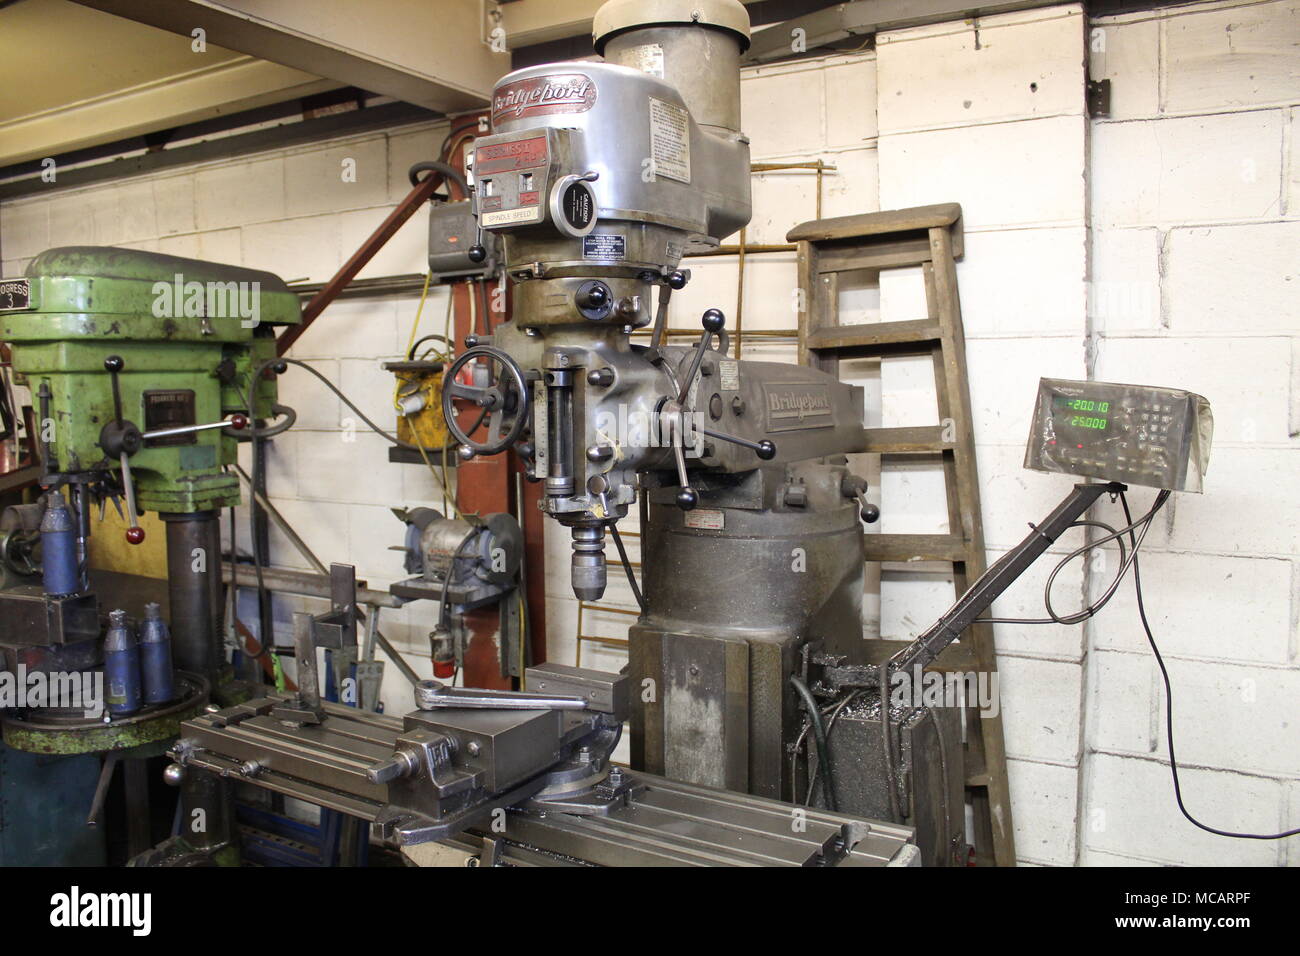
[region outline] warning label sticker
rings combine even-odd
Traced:
[[[594,234],[583,237],[583,259],[624,260],[626,253],[626,238],[620,235]]]
[[[689,528],[703,530],[723,530],[725,525],[724,513],[718,510],[698,509],[684,513],[684,525]]]
[[[649,125],[651,156],[655,175],[690,184],[691,178],[689,132],[689,118],[686,109],[650,96],[649,101]]]

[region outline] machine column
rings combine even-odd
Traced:
[[[219,668],[218,643],[222,605],[220,593],[220,534],[217,511],[185,514],[160,514],[167,528],[167,558],[172,642],[175,666],[213,681]]]

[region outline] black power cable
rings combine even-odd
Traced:
[[[1163,658],[1154,638],[1145,610],[1137,557],[1138,543],[1133,531],[1129,530],[1130,539],[1133,544],[1132,566],[1138,612],[1145,634],[1161,673],[1166,699],[1166,732],[1171,773],[1177,805],[1183,816],[1192,824],[1202,830],[1220,836],[1239,839],[1272,840],[1287,838],[1300,834],[1300,827],[1276,833],[1267,834],[1227,831],[1204,824],[1191,815],[1184,804],[1175,752],[1173,721],[1173,703],[1171,681]],[[1147,524],[1169,496],[1169,491],[1162,491],[1158,497],[1156,505],[1146,519]],[[1132,527],[1131,513],[1125,496],[1121,493],[1120,498],[1126,519]]]
[[[826,768],[825,783],[823,789],[827,809],[833,812],[838,812],[833,783],[834,778],[829,756],[826,730],[816,701],[805,683],[797,675],[791,674],[789,682],[800,698],[809,716],[820,766]]]
[[[610,522],[608,525],[633,594],[642,613],[646,612],[646,606],[642,593],[634,575],[632,567],[620,533],[615,522]]]

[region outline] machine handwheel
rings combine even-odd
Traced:
[[[445,372],[442,396],[442,408],[449,432],[456,441],[478,454],[494,454],[506,450],[519,440],[528,425],[529,417],[530,392],[524,374],[518,365],[505,351],[489,346],[475,346],[460,354]],[[474,440],[462,430],[456,419],[455,398],[471,402],[487,411],[488,440],[482,441]],[[458,381],[459,374],[472,363],[477,365],[480,358],[489,358],[488,384],[484,385],[468,384]]]

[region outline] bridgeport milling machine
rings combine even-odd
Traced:
[[[23,277],[6,280],[7,296],[0,311],[0,338],[12,348],[13,366],[38,405],[43,497],[38,503],[8,508],[0,524],[4,569],[0,589],[0,649],[3,667],[16,675],[107,674],[105,712],[58,705],[9,709],[0,716],[6,746],[40,754],[113,753],[135,758],[160,753],[176,736],[181,723],[210,702],[230,703],[248,694],[222,655],[221,547],[218,514],[240,502],[238,478],[225,468],[236,460],[236,434],[247,433],[248,414],[269,418],[278,410],[274,378],[251,379],[253,368],[274,355],[273,327],[299,323],[298,298],[271,273],[145,252],[107,247],[62,247],[37,255]],[[93,513],[111,500],[124,515],[130,545],[145,541],[139,515],[157,511],[166,528],[167,599],[172,660],[150,643],[163,621],[158,605],[112,610],[107,634],[87,564]],[[135,652],[146,665],[115,666]],[[195,800],[216,804],[216,788]],[[138,648],[134,622],[144,611]]]
[[[801,645],[812,633],[848,649],[861,633],[863,482],[847,472],[844,454],[862,448],[862,392],[809,369],[727,359],[723,314],[709,309],[694,349],[664,344],[669,297],[689,279],[678,266],[688,247],[714,245],[749,221],[749,144],[739,129],[739,56],[748,41],[748,15],[736,0],[691,3],[607,3],[596,16],[596,45],[607,61],[555,64],[510,73],[493,91],[492,134],[479,140],[472,165],[478,226],[503,238],[505,270],[517,283],[513,322],[468,345],[443,374],[442,409],[463,456],[517,450],[546,491],[544,510],[572,530],[574,593],[595,600],[606,588],[605,534],[646,488],[650,508],[646,612],[636,631],[632,672],[615,675],[550,663],[527,668],[527,692],[471,690],[425,681],[416,686],[417,710],[399,719],[323,702],[310,666],[316,646],[355,626],[355,619],[294,620],[300,691],[251,700],[185,723],[169,779],[224,776],[366,819],[417,861],[526,864],[909,865],[920,861],[912,828],[778,802],[791,793],[783,750],[799,726],[795,693],[787,686]],[[477,441],[455,423],[458,402],[485,410],[488,437]],[[609,760],[630,715],[635,770],[614,767]],[[661,292],[650,346],[632,345],[632,331],[650,325],[653,290]],[[794,546],[808,548],[808,574],[785,573]],[[648,684],[661,688],[658,704],[642,705]],[[480,236],[468,256],[480,261],[489,255]]]
[[[545,482],[545,511],[572,531],[572,589],[581,601],[597,600],[606,587],[605,534],[643,494],[644,612],[630,633],[633,704],[631,752],[633,765],[674,779],[793,800],[787,748],[799,733],[799,700],[789,680],[809,639],[855,660],[862,644],[862,518],[874,519],[864,481],[849,472],[845,455],[864,449],[862,391],[809,368],[728,358],[722,312],[708,309],[695,347],[667,345],[665,334],[670,295],[690,278],[679,266],[685,251],[715,245],[749,223],[749,143],[740,128],[740,55],[749,43],[749,18],[740,2],[613,2],[598,10],[592,31],[603,63],[547,64],[510,73],[494,89],[491,135],[476,143],[472,167],[479,226],[502,237],[507,272],[516,280],[514,321],[460,356],[449,371],[443,398],[453,436],[476,455],[500,452],[521,438],[535,478]],[[487,443],[460,434],[451,411],[457,397],[487,405],[501,421]],[[494,367],[495,394],[456,381],[459,369],[481,360]],[[654,323],[648,346],[632,344],[631,332]]]

